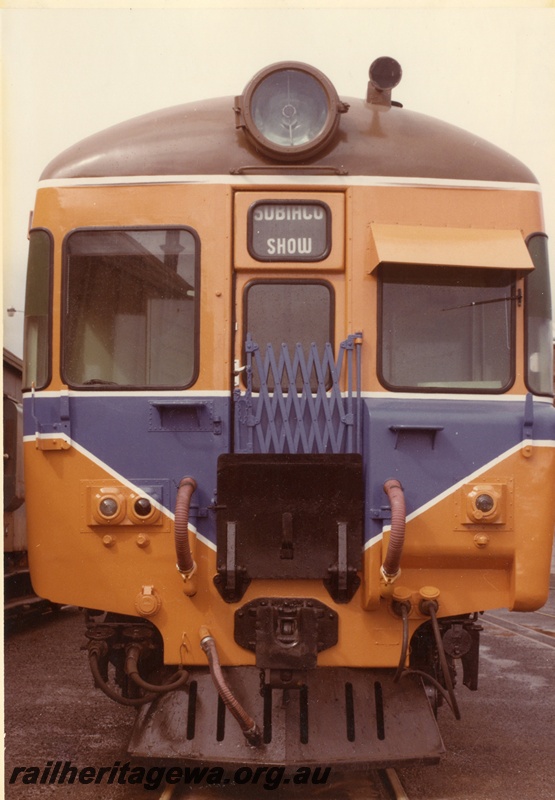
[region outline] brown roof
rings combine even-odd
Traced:
[[[183,105],[151,113],[117,125],[93,135],[69,148],[50,163],[43,173],[42,179],[129,176],[224,174],[249,166],[273,166],[277,163],[260,154],[247,140],[242,130],[235,129],[234,100],[228,97]],[[461,129],[436,119],[403,108],[371,105],[362,100],[345,98],[350,105],[349,112],[342,114],[338,132],[333,143],[314,160],[306,160],[309,165],[344,171],[349,175],[406,177],[515,182],[536,182],[535,177],[525,165],[492,144]],[[275,172],[287,172],[287,167],[277,165]]]

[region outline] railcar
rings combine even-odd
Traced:
[[[320,70],[300,62],[275,63],[255,74],[241,94],[158,111],[97,133],[58,156],[41,175],[31,229],[26,301],[24,431],[30,565],[35,591],[53,602],[87,607],[88,654],[96,685],[115,701],[138,708],[128,750],[138,756],[224,764],[383,765],[437,761],[444,749],[435,716],[441,703],[460,715],[455,682],[477,689],[481,610],[503,607],[522,612],[540,608],[547,598],[555,511],[555,436],[547,243],[538,182],[525,164],[460,128],[407,109],[391,96],[402,75],[397,61],[382,57],[373,62],[365,98],[342,98]]]

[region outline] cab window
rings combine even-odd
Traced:
[[[51,234],[43,228],[30,231],[30,240],[26,286],[24,344],[23,375],[23,387],[28,388],[44,388],[50,381],[51,318],[51,292],[52,252],[53,248]]]
[[[526,278],[525,302],[527,366],[526,376],[528,388],[535,394],[553,396],[553,365],[551,303],[547,245],[547,235],[539,233],[531,236],[527,243],[535,268]]]
[[[508,270],[382,265],[380,269],[380,342],[378,366],[381,382],[391,390],[498,392],[506,391],[513,382],[514,322],[516,297],[512,275]]]
[[[197,371],[198,334],[198,239],[192,230],[180,228],[156,229],[89,230],[73,232],[66,241],[65,303],[63,333],[63,375],[68,384],[77,387],[163,387],[185,388],[194,382]]]
[[[283,281],[262,280],[250,282],[245,289],[244,336],[248,333],[259,346],[262,359],[267,358],[267,347],[270,343],[278,366],[282,355],[282,344],[286,345],[292,362],[294,361],[296,346],[301,344],[304,360],[308,363],[311,345],[316,344],[319,359],[323,358],[325,343],[333,344],[334,306],[333,290],[329,282],[316,280],[310,281],[287,280]],[[301,390],[304,383],[300,367],[296,370],[296,389]],[[314,369],[312,369],[310,377],[311,390],[315,391],[318,384]],[[281,386],[285,390],[289,383],[285,370],[280,374]],[[270,369],[268,376],[268,386],[271,390],[275,383],[275,376]],[[253,388],[258,391],[260,384],[259,377],[255,369]]]

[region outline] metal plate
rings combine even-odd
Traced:
[[[257,749],[249,746],[235,721],[227,710],[223,713],[219,699],[208,670],[192,669],[188,688],[168,694],[141,709],[129,745],[130,754],[138,758],[156,758],[205,761],[218,764],[351,765],[389,766],[414,761],[435,763],[444,750],[436,721],[419,678],[410,675],[393,684],[393,671],[343,668],[322,668],[308,671],[305,690],[273,690],[267,705],[260,693],[260,671],[253,666],[223,669],[225,677],[237,698],[254,718],[263,732],[264,743]]]

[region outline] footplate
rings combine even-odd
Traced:
[[[260,670],[255,667],[223,668],[226,680],[237,698],[254,718],[263,732],[263,744],[256,749],[248,745],[238,725],[220,700],[207,669],[192,669],[187,687],[163,696],[140,710],[128,749],[131,755],[140,758],[195,760],[222,765],[328,765],[389,766],[416,761],[435,764],[444,750],[437,724],[420,679],[416,676],[403,677],[397,684],[393,682],[394,671],[344,668],[321,668],[307,671],[305,684],[301,688],[287,689],[264,687],[261,693]]]

